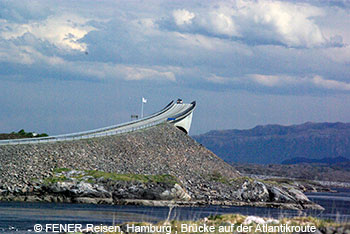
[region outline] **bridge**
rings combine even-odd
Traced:
[[[94,138],[99,137],[119,134],[136,131],[142,129],[148,128],[166,122],[172,123],[175,126],[187,134],[188,134],[191,125],[193,112],[196,106],[196,102],[194,100],[191,104],[187,104],[180,102],[176,102],[172,101],[165,107],[160,111],[140,119],[120,124],[97,129],[81,132],[59,135],[46,137],[32,138],[17,139],[5,140],[0,140],[0,145],[19,144],[32,144],[52,142],[63,141],[70,141],[74,140]]]

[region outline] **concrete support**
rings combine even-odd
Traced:
[[[188,116],[181,120],[175,123],[174,126],[178,127],[180,129],[186,133],[187,134],[188,134],[190,129],[192,120],[193,112],[191,112]]]

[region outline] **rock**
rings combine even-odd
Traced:
[[[301,203],[311,203],[311,202],[304,193],[303,193],[299,190],[294,187],[290,186],[284,186],[284,187],[288,192],[289,194],[293,196],[294,199]]]
[[[65,142],[35,144],[31,145],[0,145],[0,183],[7,192],[2,193],[3,199],[13,199],[14,195],[37,196],[42,199],[46,196],[51,196],[51,201],[64,202],[69,202],[79,197],[111,199],[116,203],[122,202],[126,199],[142,200],[173,201],[184,204],[238,204],[262,206],[272,202],[275,206],[286,207],[286,202],[290,202],[289,207],[299,206],[300,200],[304,199],[301,194],[296,191],[289,192],[282,188],[274,188],[256,180],[246,180],[244,184],[240,179],[240,174],[232,167],[189,137],[169,124],[162,124],[158,126],[122,135],[101,137],[87,140],[80,140]],[[91,170],[96,170],[106,173],[154,175],[170,175],[177,179],[175,183],[148,181],[117,181],[107,177],[96,178],[87,172]],[[64,170],[57,174],[55,180],[46,180],[52,176],[55,168],[69,168],[68,172]],[[48,183],[48,181],[60,181],[53,183]],[[27,184],[29,189],[23,190]],[[13,170],[18,176],[13,176]],[[295,200],[292,196],[298,196]]]
[[[207,174],[219,170],[229,177],[234,177],[240,175],[236,170],[202,146],[170,124],[162,124],[155,127],[145,129],[141,131],[137,131],[126,134],[94,138],[87,140],[77,140],[64,142],[14,145],[0,145],[0,184],[25,184],[35,178],[40,179],[51,176],[54,168],[72,168],[76,171],[71,171],[72,175],[79,173],[83,170],[98,170],[108,172],[116,172],[122,174],[134,173],[143,174],[171,174],[183,180],[192,180],[197,174]]]
[[[270,198],[270,201],[274,202],[289,203],[294,203],[296,202],[295,198],[294,198],[285,191],[277,187],[273,186],[270,186],[267,188],[268,190]]]
[[[107,198],[112,198],[112,193],[106,190],[103,186],[96,184],[96,188],[97,192],[101,193],[100,194],[100,197]]]
[[[88,197],[101,197],[101,193],[100,192],[96,190],[92,184],[84,182],[80,182],[75,186],[73,187],[75,188],[70,191],[74,191],[75,194],[79,196]]]
[[[8,193],[9,192],[5,189],[0,189],[0,195],[4,195]]]
[[[73,186],[73,184],[68,182],[56,182],[58,183],[51,184],[44,188],[54,193],[64,193],[70,190]]]
[[[113,204],[113,199],[111,198],[99,198],[83,197],[77,197],[71,200],[73,201],[71,202],[78,203],[95,204]]]
[[[25,201],[28,202],[36,202],[41,201],[43,200],[36,196],[26,196],[26,197]]]
[[[53,202],[54,200],[52,196],[44,196],[42,199],[42,201],[47,202]]]
[[[84,175],[87,173],[76,170],[71,170],[73,171],[68,171],[57,173],[52,177],[46,180],[45,184],[35,184],[35,190],[26,189],[26,193],[22,192],[27,196],[6,196],[6,199],[21,201],[34,201],[57,202],[73,202],[78,203],[109,204],[118,203],[122,200],[132,199],[147,200],[179,200],[187,201],[191,199],[190,195],[185,191],[180,184],[171,184],[163,182],[155,182],[125,181],[101,180],[97,179],[91,180],[95,177]],[[56,181],[58,177],[61,180],[64,178],[66,181]],[[95,181],[95,183],[89,183],[85,181]]]
[[[164,191],[160,194],[160,198],[163,200],[182,200],[187,201],[191,200],[191,196],[178,184],[175,184],[174,187],[169,190],[168,189]]]
[[[264,224],[266,223],[264,219],[260,217],[254,216],[247,216],[243,222],[244,225],[249,225],[253,223],[258,224]]]
[[[98,202],[96,198],[86,197],[76,197],[72,199],[72,202],[75,203],[83,203],[94,204],[98,204]]]
[[[191,200],[191,196],[178,184],[175,184],[173,189],[172,190],[174,193],[175,191],[175,199],[187,201]]]
[[[171,200],[173,197],[171,193],[171,191],[167,190],[166,190],[160,194],[160,197],[164,200]]]
[[[261,202],[268,201],[269,199],[269,192],[267,189],[266,185],[260,182],[253,180],[255,181],[251,181],[247,180],[242,184],[241,188],[238,193],[241,198],[241,200],[244,200],[256,202]]]

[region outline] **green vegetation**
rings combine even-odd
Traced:
[[[171,175],[152,175],[130,174],[121,174],[92,170],[77,171],[77,173],[73,173],[69,178],[66,177],[66,173],[73,170],[66,168],[55,168],[54,171],[54,176],[46,179],[45,182],[46,184],[59,182],[68,181],[73,178],[79,181],[85,180],[85,181],[90,183],[94,183],[94,180],[101,178],[117,181],[137,181],[143,183],[161,183],[174,184],[178,183],[176,178]]]
[[[213,173],[209,175],[209,180],[219,182],[225,184],[230,184],[230,180],[226,177],[221,174],[220,172],[216,171],[213,172]]]
[[[168,175],[151,175],[131,174],[121,174],[104,172],[100,171],[91,170],[89,171],[85,171],[87,176],[92,176],[95,178],[100,178],[102,177],[106,179],[109,179],[117,181],[138,181],[143,183],[147,183],[151,182],[156,183],[168,183],[173,184],[177,183],[176,179],[174,176]]]
[[[59,173],[71,171],[71,169],[65,168],[56,168],[52,171],[55,173]]]
[[[22,136],[23,136],[27,138],[36,137],[46,137],[49,135],[45,133],[38,134],[31,132],[25,132],[24,129],[22,129],[16,134]]]
[[[24,131],[26,130],[22,129],[17,132],[5,133],[0,134],[0,140],[5,139],[12,139],[29,138],[46,137],[49,135],[45,133],[38,134],[33,132],[26,132]]]
[[[265,181],[260,179],[254,179],[247,176],[242,176],[234,178],[230,178],[223,176],[220,172],[216,171],[215,171],[211,174],[207,175],[207,176],[209,180],[233,186],[242,185],[244,182],[249,181],[247,182],[259,181],[265,183]],[[281,183],[275,182],[270,182],[270,181],[267,183],[279,185]]]
[[[43,184],[47,185],[52,184],[54,184],[58,182],[65,182],[70,180],[65,176],[63,175],[56,176],[58,175],[56,175],[51,177],[46,178],[43,182]]]
[[[254,179],[250,177],[246,176],[240,176],[242,177],[237,177],[230,180],[231,181],[237,184],[242,184],[246,181],[253,182],[255,180],[259,181],[258,179]]]

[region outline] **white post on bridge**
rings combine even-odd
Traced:
[[[143,96],[142,98],[142,102],[141,111],[141,119],[143,118],[144,106],[143,108],[144,103],[147,103],[147,98],[146,100]]]

